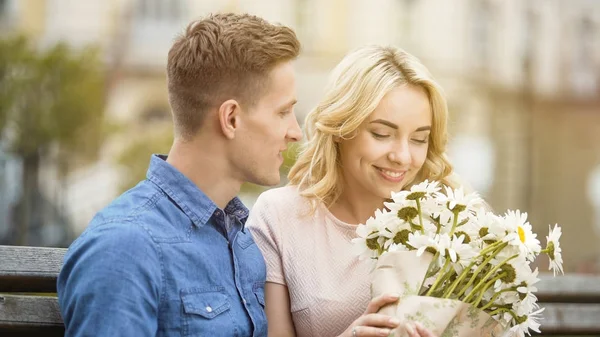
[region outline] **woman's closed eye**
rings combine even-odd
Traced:
[[[412,141],[413,141],[420,144],[424,144],[428,143],[428,138],[413,138]]]
[[[374,138],[379,139],[384,139],[390,137],[390,135],[388,134],[379,133],[375,132],[372,131],[371,134],[372,134]]]

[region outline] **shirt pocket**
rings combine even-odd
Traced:
[[[264,287],[264,283],[255,283],[253,287],[253,293],[255,297],[258,304],[250,305],[255,308],[251,310],[255,313],[255,322],[254,320],[255,328],[255,336],[267,336],[267,330],[268,330],[266,313],[264,309],[265,307]]]
[[[255,244],[255,242],[249,230],[247,229],[246,229],[242,231],[239,231],[236,239],[238,244],[242,249],[246,249],[251,246]]]
[[[255,287],[254,292],[255,295],[259,304],[264,308],[265,307],[265,303],[264,290],[262,287],[256,288],[258,287]]]
[[[237,333],[231,312],[231,306],[230,301],[223,288],[218,287],[210,289],[191,289],[182,291],[181,296],[183,315],[184,336],[205,336],[212,335],[217,331],[223,335],[237,336]]]

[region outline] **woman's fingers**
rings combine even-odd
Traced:
[[[436,337],[430,330],[426,328],[419,322],[415,322],[414,324],[416,331],[420,337]]]
[[[358,320],[357,319],[357,324],[361,326],[389,328],[393,329],[397,327],[401,322],[396,318],[381,314],[368,314],[363,316]]]
[[[399,298],[400,297],[396,294],[385,294],[377,297],[371,300],[366,309],[365,314],[376,313],[382,307],[388,304],[390,304],[396,302]]]
[[[386,328],[378,328],[367,326],[356,326],[353,331],[352,337],[387,337],[391,332],[391,330]]]
[[[421,337],[419,333],[417,331],[415,324],[411,322],[407,322],[401,325],[403,326],[399,329],[404,329],[408,335],[408,337]]]

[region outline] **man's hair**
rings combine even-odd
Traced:
[[[167,71],[169,100],[173,115],[176,136],[184,139],[192,137],[200,128],[207,112],[211,108],[217,107],[223,102],[229,99],[236,99],[239,103],[250,107],[259,100],[268,84],[268,74],[278,64],[295,59],[300,51],[300,44],[293,30],[287,27],[270,23],[254,15],[226,13],[228,14],[214,14],[189,24],[183,35],[177,38],[170,50],[168,56]]]

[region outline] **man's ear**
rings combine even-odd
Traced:
[[[218,112],[219,124],[224,136],[229,139],[233,139],[235,136],[235,132],[239,126],[240,121],[239,116],[240,116],[241,108],[239,104],[236,100],[231,99],[222,103],[219,108]]]

